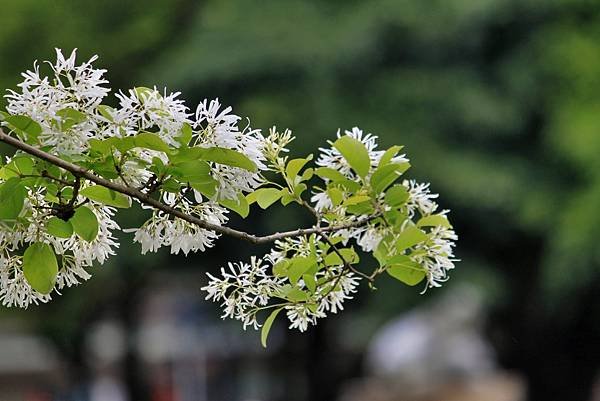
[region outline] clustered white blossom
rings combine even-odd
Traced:
[[[12,115],[26,115],[40,125],[42,132],[34,139],[37,145],[56,155],[76,160],[91,149],[91,141],[134,136],[141,132],[152,132],[172,148],[180,147],[184,129],[190,127],[193,135],[185,145],[205,147],[217,146],[235,150],[247,156],[257,167],[259,171],[253,172],[238,168],[211,162],[211,174],[218,182],[217,192],[213,198],[207,199],[194,190],[179,194],[158,190],[162,202],[215,225],[226,224],[228,210],[217,203],[221,199],[236,199],[239,193],[250,192],[263,182],[260,171],[265,169],[265,156],[263,152],[268,142],[259,131],[248,126],[240,127],[240,117],[231,113],[231,107],[222,107],[218,100],[205,100],[198,105],[195,113],[191,113],[177,93],[160,92],[157,88],[137,88],[116,93],[117,107],[102,105],[110,90],[104,77],[106,70],[92,67],[97,55],[79,65],[76,61],[76,49],[66,58],[60,49],[56,49],[56,62],[34,63],[34,69],[23,73],[23,82],[18,85],[19,91],[9,90],[5,97],[8,103],[7,112]],[[60,265],[55,290],[76,284],[90,277],[89,268],[95,259],[102,264],[118,245],[112,233],[120,229],[113,218],[114,210],[80,196],[72,202],[76,205],[85,204],[96,214],[99,224],[99,231],[95,241],[88,242],[75,235],[65,240],[45,233],[43,227],[50,217],[52,204],[45,199],[43,193],[29,191],[21,216],[28,217],[13,224],[0,223],[0,298],[4,305],[26,307],[31,303],[46,302],[51,297],[33,291],[23,276],[19,252],[31,242],[45,242],[50,244],[59,258]],[[154,252],[163,247],[170,247],[172,253],[203,251],[214,244],[218,234],[154,209],[150,218],[138,228],[126,230],[134,232],[134,241],[141,244],[142,253]],[[148,167],[156,157],[166,164],[169,160],[164,152],[142,148],[135,148],[123,153],[114,148],[113,157],[121,161],[119,177],[115,181],[136,188],[142,188],[155,178]],[[49,65],[49,75],[44,75],[43,64]]]
[[[206,299],[221,303],[224,311],[222,318],[233,318],[242,322],[244,329],[249,325],[257,329],[261,326],[256,317],[262,311],[280,307],[286,312],[290,329],[297,329],[302,332],[307,330],[309,326],[317,324],[317,319],[326,317],[328,313],[336,313],[344,309],[343,302],[352,298],[357,289],[360,279],[351,272],[344,272],[344,265],[335,265],[318,271],[314,279],[324,282],[308,298],[299,302],[285,302],[285,295],[294,289],[307,292],[307,285],[301,278],[297,283],[290,282],[288,278],[279,276],[273,273],[273,267],[291,252],[296,256],[306,256],[312,253],[309,237],[301,237],[277,242],[275,246],[265,258],[252,257],[249,263],[229,263],[227,269],[221,268],[220,278],[208,273],[209,283],[201,289],[207,292]],[[322,253],[318,252],[318,263],[322,263]]]
[[[43,192],[29,190],[23,209],[20,215],[23,219],[17,220],[14,224],[0,223],[0,300],[4,306],[15,306],[26,308],[31,304],[35,304],[48,302],[52,297],[48,294],[42,294],[32,289],[25,279],[21,268],[23,256],[15,253],[29,243],[38,242],[49,244],[53,249],[55,253],[62,256],[62,264],[56,278],[55,288],[57,292],[66,287],[74,286],[91,277],[87,270],[96,261],[103,265],[108,257],[115,254],[115,250],[119,245],[113,234],[120,226],[112,219],[115,209],[95,204],[86,205],[95,215],[99,224],[97,237],[91,242],[86,241],[75,235],[68,238],[59,238],[47,233],[45,227],[51,216],[48,212],[50,204],[45,198]],[[84,202],[84,197],[79,197],[79,202]]]
[[[304,331],[319,318],[343,309],[343,302],[353,297],[361,278],[348,269],[345,263],[320,269],[313,278],[320,284],[311,292],[302,278],[295,283],[284,277],[278,276],[276,272],[277,264],[289,257],[306,257],[312,254],[316,256],[319,264],[324,266],[322,249],[311,246],[311,241],[320,241],[321,237],[311,238],[303,236],[276,242],[276,245],[264,259],[252,258],[250,264],[242,262],[229,265],[229,269],[221,269],[220,278],[208,273],[209,283],[203,288],[207,293],[207,299],[220,302],[224,310],[222,318],[232,318],[242,321],[244,327],[261,327],[256,317],[260,312],[281,308],[285,311],[290,327]],[[387,236],[397,236],[417,219],[435,214],[439,206],[433,201],[439,196],[430,192],[428,184],[420,184],[413,181],[404,180],[401,184],[406,190],[408,197],[402,208],[408,218],[402,225],[400,231],[388,225],[375,222],[337,230],[331,236],[347,247],[352,240],[363,252],[373,253]],[[429,234],[429,239],[413,247],[406,255],[426,269],[427,287],[436,287],[447,278],[447,271],[454,268],[453,246],[457,237],[452,229],[436,225]],[[314,193],[311,200],[315,211],[324,216],[321,221],[326,224],[349,225],[362,217],[347,213],[347,207],[342,203],[335,205],[326,189]],[[361,179],[338,150],[334,146],[322,149],[316,162],[318,166],[334,169],[351,181],[360,183]],[[361,142],[367,150],[370,162],[370,170],[364,181],[368,181],[381,162],[385,152],[377,150],[377,137],[356,128],[343,133]],[[291,289],[298,289],[309,298],[291,302],[286,295]],[[404,154],[388,156],[386,163],[409,163]],[[286,159],[271,157],[272,170],[281,170]],[[387,211],[391,209],[384,201],[381,194],[378,204],[379,211]],[[339,130],[336,137],[343,137]],[[272,136],[280,135],[272,131]],[[326,184],[330,180],[323,178]],[[444,217],[447,211],[442,211]]]
[[[426,252],[413,252],[409,257],[426,268],[429,287],[439,287],[441,282],[447,280],[447,271],[453,269],[455,261],[453,250],[457,236],[451,228],[436,227],[432,230],[433,234],[431,240],[416,247]],[[428,183],[418,183],[413,180],[403,180],[402,184],[408,192],[408,199],[403,207],[408,218],[403,226],[407,227],[411,219],[433,215],[438,209],[438,205],[435,201],[439,195],[431,192]],[[355,239],[358,246],[365,252],[373,252],[390,231],[389,227],[369,224],[361,227],[339,230],[338,235],[344,236],[346,240]],[[332,148],[321,148],[321,153],[315,164],[325,167],[333,168],[352,180],[358,180],[346,161],[337,149]],[[365,135],[359,128],[355,127],[350,131],[345,131],[345,135],[350,136],[362,142],[367,149],[371,163],[371,168],[367,180],[378,166],[385,152],[377,150],[377,137],[369,133]],[[331,199],[326,191],[321,191],[314,194],[311,199],[316,210],[335,214],[337,223],[344,222],[348,223],[354,221],[356,217],[345,213],[345,207],[341,205],[334,208]],[[403,153],[393,157],[389,162],[396,163],[409,162]],[[382,211],[391,209],[382,202],[380,206]],[[443,210],[441,214],[446,215],[449,210]],[[340,137],[339,130],[336,136]]]
[[[193,123],[193,127],[197,130],[192,143],[197,146],[217,146],[242,152],[257,166],[258,170],[265,170],[265,149],[267,142],[258,129],[253,129],[248,125],[240,129],[239,125],[241,117],[231,114],[232,108],[228,106],[222,110],[218,98],[209,102],[205,100],[198,105],[195,115],[196,119]],[[236,199],[238,191],[250,192],[265,181],[260,175],[241,168],[224,165],[216,165],[213,170],[213,177],[219,182],[218,197],[224,199]]]

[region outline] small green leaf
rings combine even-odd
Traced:
[[[441,226],[447,228],[452,228],[452,226],[445,215],[437,214],[438,215],[433,215],[422,217],[417,223],[417,227],[425,227],[429,226],[432,227],[437,226]]]
[[[428,235],[416,227],[414,226],[407,226],[399,235],[396,241],[395,246],[397,251],[401,252],[428,239]]]
[[[200,160],[194,160],[190,161],[178,162],[171,171],[180,180],[188,183],[195,189],[209,198],[212,198],[216,193],[218,183],[212,176],[210,167],[207,162]]]
[[[289,161],[286,167],[286,174],[288,178],[292,183],[300,171],[308,161],[312,159],[312,155],[307,158],[300,158]]]
[[[102,104],[97,106],[97,109],[101,116],[103,117],[107,120],[111,122],[113,122],[114,121],[113,116],[114,110],[112,107],[105,105]]]
[[[58,111],[55,113],[63,120],[63,124],[68,124],[70,128],[70,126],[80,123],[86,120],[87,116],[83,113],[75,109],[71,108],[66,108]]]
[[[249,212],[249,204],[244,195],[240,193],[237,200],[227,199],[223,199],[219,201],[220,204],[231,210],[235,212],[244,218],[248,216]]]
[[[0,220],[12,220],[17,218],[22,210],[27,192],[25,188],[18,177],[14,177],[0,185]]]
[[[283,277],[287,276],[287,271],[290,263],[288,259],[283,259],[275,264],[272,269],[274,275],[279,277]]]
[[[424,279],[426,275],[425,269],[417,263],[411,260],[408,256],[402,255],[396,255],[388,261],[389,266],[386,270],[389,275],[406,284],[412,286],[416,285]]]
[[[281,190],[274,188],[260,188],[254,192],[256,200],[259,205],[262,209],[267,209],[271,205],[281,198],[282,194]]]
[[[158,135],[148,132],[142,132],[133,137],[135,146],[138,147],[149,149],[166,153],[170,152],[170,148]]]
[[[272,325],[276,318],[278,314],[283,308],[278,308],[274,310],[273,310],[264,323],[261,332],[261,343],[264,348],[266,349],[268,336],[271,329]]]
[[[89,208],[82,206],[77,208],[73,216],[68,220],[72,225],[74,231],[83,239],[89,242],[93,241],[97,236],[99,227],[97,218],[95,214]]]
[[[310,274],[304,274],[303,273],[302,278],[306,286],[310,292],[314,293],[316,289],[316,283],[315,276]]]
[[[369,201],[371,199],[369,196],[365,195],[357,195],[349,197],[345,201],[344,199],[343,205],[346,206],[350,206],[359,204],[365,202]]]
[[[377,194],[382,192],[404,173],[411,165],[407,162],[402,163],[395,163],[383,165],[378,167],[375,171],[371,177],[370,182],[373,189]]]
[[[344,198],[344,192],[339,189],[334,187],[328,189],[327,192],[328,197],[329,197],[332,202],[333,206],[337,206],[341,204]]]
[[[127,196],[110,189],[104,187],[99,185],[93,185],[85,188],[80,191],[80,195],[84,196],[93,201],[107,205],[119,208],[129,208],[131,205],[131,199]]]
[[[158,97],[161,98],[159,92],[153,89],[146,87],[135,87],[133,90],[138,98],[141,100],[144,100],[149,97],[153,94],[158,94]]]
[[[336,170],[332,168],[326,167],[320,167],[315,170],[315,174],[324,179],[326,179],[330,180],[334,182],[342,181],[346,180],[346,178],[343,174]]]
[[[181,133],[176,139],[180,144],[187,147],[192,139],[193,133],[192,127],[187,123],[184,123],[181,130]]]
[[[28,116],[22,115],[6,115],[5,120],[11,128],[15,129],[19,134],[25,133],[29,137],[35,138],[43,131],[40,125]]]
[[[245,155],[239,152],[230,149],[219,147],[211,147],[209,148],[203,148],[200,158],[204,160],[240,168],[253,172],[257,172],[257,165]]]
[[[287,205],[295,200],[294,196],[290,193],[288,188],[284,188],[282,191],[281,202],[283,206],[287,206]]]
[[[287,269],[287,276],[292,284],[296,284],[300,278],[304,274],[314,266],[317,264],[316,258],[312,256],[305,257],[296,257],[290,260],[290,263]]]
[[[65,221],[53,215],[47,222],[46,227],[46,231],[50,234],[56,237],[63,238],[70,238],[73,233],[73,229],[72,225],[69,221]]]
[[[360,259],[358,255],[353,248],[342,248],[337,252],[333,251],[328,254],[324,259],[324,264],[328,266],[336,266],[343,265],[345,262],[349,264],[353,264],[358,263]],[[338,254],[338,253],[343,257],[343,261]]]
[[[402,146],[395,145],[386,150],[382,156],[379,162],[379,166],[385,165],[389,163],[390,163],[391,159],[396,156],[399,151],[404,147]]]
[[[368,174],[371,164],[371,163],[368,151],[364,144],[360,141],[350,136],[345,135],[335,141],[333,145],[342,155],[346,160],[352,169],[360,176],[364,178]]]
[[[27,281],[33,289],[43,294],[48,294],[53,289],[58,271],[58,266],[56,257],[50,245],[43,243],[34,243],[25,250],[23,257],[23,272]]]
[[[405,203],[409,196],[407,189],[402,185],[395,185],[387,190],[386,194],[384,199],[386,204],[393,207],[397,207]]]

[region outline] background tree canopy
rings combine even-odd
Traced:
[[[462,260],[447,286],[466,281],[483,288],[491,312],[487,331],[503,366],[524,373],[532,400],[588,400],[593,378],[600,366],[600,249],[596,244],[600,231],[600,79],[600,6],[594,1],[485,0],[415,1],[380,0],[374,1],[205,1],[47,1],[4,1],[0,29],[0,87],[12,88],[34,59],[50,59],[54,48],[79,48],[82,58],[97,53],[115,88],[158,84],[181,92],[191,105],[206,97],[218,97],[263,130],[274,124],[294,130],[298,155],[312,151],[334,136],[336,129],[358,126],[379,136],[383,146],[402,143],[414,162],[413,177],[430,182],[451,210],[459,239],[457,254]],[[153,270],[194,270],[216,269],[234,246],[240,259],[253,251],[225,239],[214,251],[188,259],[167,257],[142,258],[137,249],[121,249],[119,262],[96,271],[96,277],[81,288],[70,290],[54,303],[25,312],[1,311],[7,318],[26,319],[56,342],[76,367],[83,361],[81,342],[93,314],[111,308],[127,322],[134,313],[129,307]],[[332,399],[348,370],[330,362],[336,352],[327,352],[327,327],[314,330],[305,338],[290,334],[290,349],[308,349],[305,363],[313,363],[307,399]],[[380,282],[381,291],[356,302],[351,313],[365,327],[360,344],[388,318],[424,300],[415,291],[388,280]],[[275,209],[262,219],[245,223],[259,230],[288,228],[298,222],[310,223],[310,216]],[[444,291],[430,291],[425,297],[435,297]],[[326,324],[343,327],[343,320]]]

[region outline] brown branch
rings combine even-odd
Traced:
[[[264,236],[258,236],[223,226],[213,224],[191,215],[186,214],[153,198],[137,189],[107,180],[96,175],[82,167],[64,160],[54,155],[50,154],[8,135],[0,128],[0,141],[8,144],[33,156],[37,157],[72,173],[77,177],[83,178],[96,184],[136,199],[141,203],[188,222],[210,231],[240,239],[256,244],[270,243],[282,239],[293,237],[337,231],[342,229],[362,226],[378,216],[377,214],[346,224],[336,226],[304,228],[290,231],[276,233]]]

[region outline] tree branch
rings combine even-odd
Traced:
[[[82,167],[64,160],[54,155],[50,154],[8,135],[0,127],[0,141],[12,146],[29,154],[70,172],[76,176],[87,180],[135,199],[142,203],[168,214],[196,225],[204,229],[250,242],[254,244],[261,244],[292,237],[338,231],[346,228],[359,227],[366,224],[373,219],[379,217],[379,213],[350,223],[336,226],[304,228],[285,232],[278,232],[270,235],[262,236],[253,235],[246,232],[210,223],[191,215],[186,214],[153,198],[137,189],[107,180],[94,174]]]

